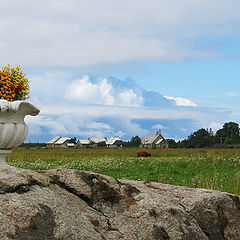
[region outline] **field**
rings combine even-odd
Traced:
[[[7,160],[10,165],[22,168],[35,170],[40,169],[67,168],[91,171],[115,177],[121,179],[128,179],[148,181],[153,181],[170,184],[192,187],[213,189],[240,195],[240,150],[236,149],[221,150],[209,149],[152,149],[147,151],[152,154],[152,158],[138,158],[137,153],[140,149],[42,149],[32,148],[28,149],[22,148],[18,148],[13,150],[12,154],[8,156]]]

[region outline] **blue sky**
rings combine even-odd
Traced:
[[[228,121],[240,122],[239,106],[240,94],[239,88],[240,58],[240,2],[236,0],[181,0],[152,0],[146,1],[129,0],[115,1],[45,0],[39,2],[27,0],[0,1],[0,61],[2,66],[9,63],[13,65],[20,64],[31,81],[31,97],[29,101],[41,107],[41,114],[36,117],[25,117],[30,129],[27,141],[44,142],[57,135],[85,138],[92,136],[120,137],[127,140],[136,135],[143,136],[161,129],[166,138],[183,139],[199,128],[211,128],[215,131]]]
[[[212,60],[189,60],[185,62],[177,63],[143,63],[141,71],[125,74],[116,75],[121,78],[130,77],[134,79],[138,79],[138,83],[145,89],[154,90],[166,95],[170,93],[172,95],[180,95],[192,97],[210,97],[212,96],[222,98],[230,95],[226,94],[230,92],[235,92],[238,81],[238,77],[240,73],[239,65],[240,61],[239,59],[214,59]],[[152,84],[148,84],[150,80]]]

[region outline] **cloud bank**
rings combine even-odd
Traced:
[[[67,0],[46,0],[40,1],[22,0],[0,1],[0,25],[1,29],[0,48],[1,55],[0,60],[3,64],[8,63],[39,66],[84,66],[109,63],[117,63],[143,61],[163,62],[180,61],[195,58],[221,58],[226,56],[222,51],[224,47],[221,42],[221,38],[229,39],[240,34],[239,24],[240,20],[239,9],[240,5],[239,1],[233,0],[186,0],[179,2],[178,0],[158,1],[153,0],[145,1],[129,0],[115,1],[105,0],[99,1]]]
[[[27,141],[40,141],[45,142],[58,135],[82,138],[95,137],[109,137],[118,136],[128,141],[133,136],[137,135],[142,137],[159,129],[161,129],[165,137],[179,139],[185,138],[193,131],[202,127],[217,130],[232,114],[229,108],[224,107],[206,108],[199,107],[196,103],[186,98],[178,97],[164,97],[160,93],[146,90],[141,88],[131,79],[122,80],[112,77],[105,78],[88,75],[78,76],[73,76],[67,73],[59,73],[53,71],[32,76],[32,94],[34,97],[29,101],[41,106],[41,112],[39,116],[26,118],[30,128],[29,136]],[[48,86],[59,86],[55,83],[60,82],[60,86],[55,88],[54,92],[44,89],[44,85],[40,79],[48,80]],[[42,85],[43,91],[38,90]]]

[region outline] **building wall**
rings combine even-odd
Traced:
[[[153,144],[155,143],[149,144],[143,144],[139,147],[144,148],[168,148],[168,145],[165,139],[159,144]]]
[[[50,148],[54,148],[54,144],[52,143],[47,143],[47,147]]]
[[[164,140],[159,144],[154,145],[157,147],[155,148],[168,148],[168,145],[166,140]]]
[[[57,148],[67,148],[67,143],[71,142],[68,140],[63,143],[61,144],[55,144],[54,147]]]

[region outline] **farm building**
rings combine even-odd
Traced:
[[[91,148],[92,147],[96,148],[97,147],[99,143],[104,143],[104,145],[107,141],[108,140],[104,137],[92,137],[87,139],[90,141]]]
[[[155,133],[157,134],[150,134],[143,138],[141,143],[141,147],[146,148],[168,148],[168,146],[167,142],[161,134],[161,131],[159,130]]]
[[[56,148],[62,148],[71,147],[75,147],[74,143],[72,143],[70,142],[71,138],[58,136],[54,138],[47,143],[47,147]]]
[[[54,148],[55,141],[56,143],[61,137],[62,136],[57,136],[55,137],[51,140],[48,142],[47,143],[47,147]]]
[[[89,141],[97,144],[98,143],[103,142],[107,142],[107,139],[104,137],[92,137],[87,139],[89,140]]]
[[[118,137],[114,137],[110,139],[106,142],[107,147],[112,148],[123,147],[123,141]]]
[[[85,147],[90,144],[90,141],[87,139],[79,139],[77,142],[77,146],[81,147]]]

